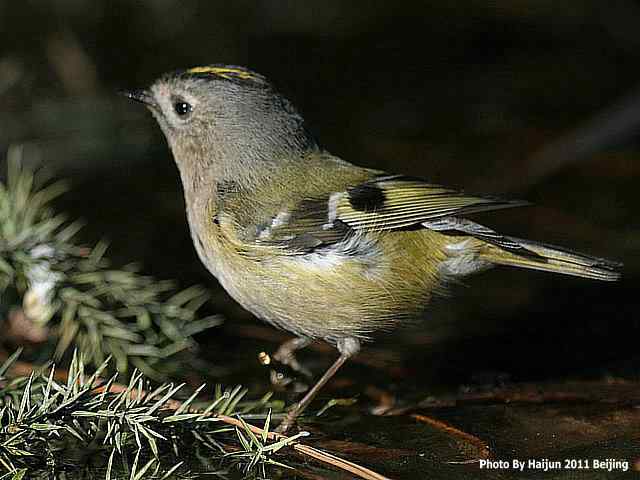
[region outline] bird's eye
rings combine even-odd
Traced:
[[[182,117],[186,117],[192,110],[192,106],[188,103],[183,101],[176,101],[173,106],[174,110],[178,116]]]

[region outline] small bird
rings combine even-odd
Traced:
[[[420,315],[432,296],[445,291],[447,283],[498,265],[540,270],[606,281],[618,280],[621,264],[537,242],[504,235],[466,218],[473,213],[522,206],[527,202],[472,195],[420,179],[356,166],[324,150],[311,134],[298,110],[263,76],[241,66],[211,65],[166,73],[146,89],[124,92],[127,97],[145,104],[157,120],[169,144],[181,176],[190,231],[199,258],[233,298],[254,315],[297,336],[280,347],[275,355],[280,361],[302,371],[293,353],[319,338],[338,348],[339,358],[289,412],[278,429],[285,432],[347,359],[357,354],[361,346],[377,332],[390,329]]]

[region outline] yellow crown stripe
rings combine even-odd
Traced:
[[[241,69],[229,67],[203,66],[199,67],[195,67],[188,70],[187,69],[187,73],[194,74],[210,74],[220,76],[225,78],[229,78],[232,76],[243,79],[250,79],[255,77],[251,73]]]

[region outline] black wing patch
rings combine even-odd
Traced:
[[[383,209],[385,207],[386,197],[384,190],[374,183],[365,183],[348,189],[348,199],[350,204],[353,209],[362,212],[372,212]]]

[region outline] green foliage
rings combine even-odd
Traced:
[[[243,449],[229,454],[229,456],[239,459],[243,462],[244,471],[247,473],[259,466],[263,478],[266,478],[266,465],[274,465],[285,468],[290,468],[289,466],[272,458],[273,454],[277,453],[281,449],[293,444],[300,438],[308,436],[309,432],[303,431],[293,436],[285,438],[281,440],[270,443],[268,441],[271,416],[271,411],[269,411],[264,424],[261,435],[256,435],[242,418],[240,418],[242,427],[235,427],[235,432]]]
[[[86,373],[84,362],[74,353],[66,380],[62,383],[55,380],[55,367],[10,380],[5,376],[17,354],[0,367],[0,470],[16,478],[28,471],[35,476],[89,467],[103,470],[106,478],[175,478],[179,473],[181,479],[190,474],[182,468],[185,455],[191,457],[192,450],[209,460],[226,458],[228,451],[237,451],[233,455],[247,470],[266,463],[281,464],[271,458],[273,454],[296,439],[270,443],[265,434],[258,438],[250,431],[242,417],[251,414],[252,418],[264,418],[268,430],[272,408],[282,409],[282,404],[269,402],[269,395],[255,402],[242,402],[246,391],[240,387],[224,390],[217,385],[212,401],[193,412],[196,397],[206,386],[201,386],[176,408],[167,406],[185,386],[167,383],[152,389],[149,382],[139,371],[133,373],[125,387],[114,389],[117,374],[105,381],[99,377],[108,368],[108,360],[92,374]],[[247,428],[220,428],[219,415],[237,415]]]
[[[67,189],[61,181],[41,188],[35,174],[20,166],[20,150],[15,148],[9,151],[7,182],[0,185],[0,314],[6,317],[10,309],[20,305],[29,321],[51,329],[56,338],[55,354],[58,358],[71,348],[79,348],[88,364],[98,367],[111,355],[119,372],[127,371],[131,364],[148,375],[158,376],[153,367],[160,360],[195,344],[191,338],[194,334],[219,323],[218,317],[197,318],[196,312],[208,299],[206,290],[196,286],[176,293],[171,282],[161,281],[139,274],[134,264],[118,270],[113,268],[105,257],[106,244],[100,243],[90,250],[72,243],[72,239],[81,226],[78,222],[68,223],[63,215],[57,214],[48,204]]]

